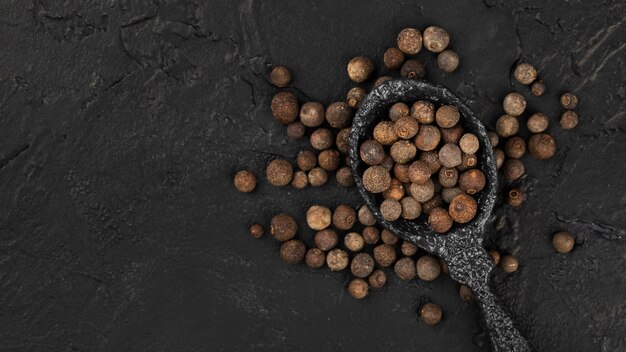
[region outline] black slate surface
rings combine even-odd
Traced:
[[[256,241],[245,233],[251,220],[267,224],[272,214],[285,210],[299,217],[305,240],[311,239],[301,215],[311,203],[359,205],[357,190],[340,189],[333,183],[320,189],[275,189],[262,180],[254,194],[239,194],[231,184],[237,169],[247,166],[261,175],[266,162],[277,156],[293,159],[303,144],[287,142],[284,128],[271,119],[268,102],[274,92],[265,78],[271,64],[286,64],[295,74],[294,88],[302,97],[327,103],[342,98],[350,85],[344,71],[348,59],[360,53],[379,60],[401,28],[437,24],[449,30],[463,63],[458,74],[443,75],[433,68],[433,56],[424,54],[430,80],[451,88],[490,127],[501,113],[500,99],[513,88],[526,93],[530,109],[548,112],[558,148],[557,156],[546,163],[526,158],[528,171],[522,183],[530,198],[520,210],[499,208],[493,221],[491,242],[520,258],[521,268],[511,276],[496,272],[492,284],[532,344],[538,351],[623,351],[626,346],[625,310],[626,150],[624,42],[626,11],[624,1],[564,2],[520,1],[446,2],[280,1],[96,1],[66,2],[34,0],[0,2],[0,349],[8,351],[102,351],[365,350],[488,351],[475,306],[460,302],[455,282],[444,276],[433,283],[402,283],[395,279],[364,301],[355,301],[346,294],[347,274],[285,266],[278,257],[278,246],[270,237]],[[510,80],[510,70],[518,58],[536,64],[549,89],[545,98],[534,98]],[[575,131],[563,131],[557,126],[558,95],[568,88],[579,94],[581,123]],[[415,310],[426,300],[441,304],[445,319],[435,328],[419,323]],[[551,233],[564,228],[576,234],[578,246],[568,255],[556,255],[550,244]]]

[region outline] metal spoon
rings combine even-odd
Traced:
[[[450,275],[454,280],[470,287],[479,303],[488,330],[493,352],[525,352],[531,350],[526,340],[516,328],[510,316],[502,307],[489,288],[489,278],[493,265],[490,257],[483,247],[484,226],[490,216],[496,198],[497,174],[494,157],[485,128],[466,105],[446,88],[423,81],[411,80],[392,80],[385,83],[370,92],[363,101],[354,118],[349,143],[352,170],[359,193],[380,224],[402,238],[415,244],[426,251],[443,259],[448,264]],[[455,224],[447,234],[442,235],[434,233],[422,220],[398,220],[390,222],[383,219],[378,206],[380,201],[377,196],[369,193],[363,187],[362,174],[366,166],[359,158],[359,145],[371,136],[373,128],[380,118],[386,116],[391,105],[396,102],[411,102],[422,99],[435,103],[455,105],[461,113],[461,123],[466,131],[475,134],[482,145],[477,154],[479,164],[486,177],[486,185],[477,198],[478,210],[476,217],[470,222],[462,225]]]

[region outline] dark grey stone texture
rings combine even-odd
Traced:
[[[521,209],[510,209],[498,199],[485,243],[520,258],[520,270],[510,275],[494,270],[491,286],[533,347],[540,351],[624,351],[626,346],[625,295],[626,165],[624,35],[626,5],[621,1],[475,1],[467,2],[311,1],[79,1],[0,1],[0,349],[8,351],[271,351],[385,350],[488,351],[487,337],[479,324],[479,307],[459,300],[457,284],[445,275],[431,283],[398,281],[390,274],[389,285],[359,302],[346,295],[347,274],[286,266],[278,256],[278,245],[268,235],[258,242],[246,234],[249,222],[258,221],[267,226],[272,215],[283,210],[297,217],[305,243],[312,242],[302,214],[312,203],[361,205],[357,189],[341,189],[334,181],[319,189],[273,188],[262,179],[265,163],[278,156],[292,160],[306,142],[287,142],[285,129],[272,120],[268,102],[276,91],[266,81],[270,66],[283,63],[295,73],[292,88],[301,98],[329,103],[343,98],[351,85],[345,73],[346,62],[355,55],[371,56],[379,68],[383,53],[403,27],[436,24],[448,30],[462,63],[458,73],[446,75],[435,69],[434,55],[420,54],[427,67],[426,79],[450,88],[490,128],[502,112],[500,101],[505,94],[516,89],[527,97],[530,111],[546,111],[559,150],[553,159],[543,162],[524,157],[528,172],[520,183],[529,197]],[[519,59],[535,64],[548,88],[545,96],[537,99],[511,79],[511,69]],[[565,131],[558,127],[558,96],[567,89],[579,94],[581,123],[575,130]],[[249,168],[258,174],[260,185],[251,195],[236,192],[231,179],[239,168]],[[437,327],[426,327],[418,321],[416,311],[427,300],[441,305],[445,317]],[[567,255],[557,255],[551,246],[551,233],[562,228],[576,234],[577,246]]]

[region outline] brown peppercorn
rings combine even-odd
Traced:
[[[376,165],[381,164],[385,156],[385,152],[383,147],[378,141],[374,140],[367,140],[361,144],[359,151],[360,151],[360,157],[366,164],[371,165]]]
[[[393,246],[386,244],[382,244],[375,247],[373,251],[375,261],[382,267],[388,267],[392,265],[396,260],[396,252]]]
[[[439,323],[442,318],[442,313],[441,308],[437,305],[433,303],[425,303],[420,310],[420,316],[423,323],[429,326],[433,326]]]
[[[271,72],[270,77],[271,84],[277,87],[282,88],[287,86],[290,82],[292,78],[290,71],[286,67],[282,66],[275,66]]]
[[[374,70],[374,64],[372,60],[366,57],[359,56],[354,58],[350,60],[347,66],[347,72],[350,79],[356,83],[361,83],[368,79],[370,75]]]
[[[318,128],[312,133],[310,137],[310,141],[311,147],[317,150],[324,150],[329,148],[333,146],[335,138],[333,134],[329,129],[325,128]]]
[[[428,223],[431,228],[434,232],[440,233],[444,233],[449,231],[453,224],[453,220],[447,210],[439,207],[434,207],[430,212],[428,219]]]
[[[308,178],[307,173],[301,170],[297,170],[299,171],[294,172],[293,177],[291,183],[292,187],[296,188],[297,189],[302,189],[308,186],[309,182],[308,183]]]
[[[510,93],[505,96],[503,103],[503,108],[506,114],[516,117],[521,115],[524,111],[526,107],[526,100],[521,94],[517,93]]]
[[[438,172],[442,166],[439,160],[438,152],[435,150],[431,150],[433,151],[422,151],[419,159],[427,164],[431,174],[434,174]]]
[[[424,255],[417,260],[416,265],[416,269],[417,277],[424,281],[433,281],[439,277],[441,273],[441,268],[438,260],[434,257],[430,255]]]
[[[333,214],[332,221],[333,225],[337,228],[341,230],[348,230],[352,228],[357,218],[356,212],[351,206],[344,204],[340,204],[335,210]]]
[[[352,117],[352,110],[349,105],[345,102],[334,102],[327,107],[325,115],[326,120],[331,127],[340,129],[346,127],[350,124]]]
[[[452,105],[443,105],[437,109],[435,116],[436,121],[439,126],[443,128],[451,128],[455,126],[459,122],[460,118],[460,114],[459,109]]]
[[[317,164],[317,159],[316,155],[312,152],[308,150],[303,150],[298,153],[298,154],[296,162],[299,168],[304,171],[308,171],[314,168]]]
[[[461,164],[458,165],[457,168],[459,171],[463,171],[476,167],[478,160],[475,154],[468,154],[462,153],[461,158]]]
[[[443,188],[441,192],[441,195],[445,203],[450,203],[457,195],[465,193],[459,188],[461,187],[452,187],[450,188]]]
[[[367,94],[367,93],[363,88],[359,87],[354,87],[349,90],[347,94],[347,97],[346,101],[351,108],[356,108],[361,105],[360,104]]]
[[[394,246],[398,241],[399,240],[398,236],[389,230],[387,229],[383,229],[381,233],[381,240],[386,244]]]
[[[497,148],[493,148],[494,158],[496,162],[496,168],[499,170],[502,166],[505,160],[505,155],[503,151],[501,149]]]
[[[402,139],[406,140],[412,138],[418,133],[419,127],[417,120],[409,116],[405,116],[398,119],[397,120],[394,125],[394,130],[397,136]]]
[[[401,253],[405,256],[412,256],[416,254],[418,250],[418,247],[414,244],[410,242],[406,241],[403,241],[400,248],[401,248]]]
[[[404,54],[413,55],[419,53],[422,47],[422,35],[420,31],[414,28],[405,28],[398,34],[397,41],[397,46]]]
[[[403,184],[398,180],[394,178],[392,178],[389,188],[383,192],[383,195],[384,199],[388,199],[398,201],[404,197],[405,192]]]
[[[336,175],[336,180],[339,185],[343,187],[352,187],[354,184],[354,179],[352,175],[351,168],[347,166],[344,166],[337,170]]]
[[[256,177],[251,171],[245,170],[241,170],[236,173],[234,180],[234,184],[237,190],[244,193],[248,193],[254,190],[256,186]]]
[[[555,141],[553,137],[545,133],[535,134],[530,137],[528,144],[528,148],[531,155],[535,158],[541,160],[548,159],[554,156],[556,152],[556,145]]]
[[[297,119],[299,111],[299,107],[296,96],[290,92],[278,92],[273,98],[271,104],[271,109],[273,116],[278,122],[282,124],[287,125],[293,122]]]
[[[390,199],[385,199],[380,205],[380,211],[383,218],[388,221],[394,221],[398,219],[402,213],[402,209],[401,205],[398,201]]]
[[[505,114],[498,119],[496,123],[496,132],[499,136],[503,138],[507,138],[514,135],[518,132],[519,126],[518,120],[514,117],[510,115]]]
[[[461,164],[462,160],[462,156],[461,149],[456,144],[447,143],[440,149],[438,154],[440,163],[444,167],[450,168],[455,167]]]
[[[382,162],[381,162],[380,166],[384,167],[386,170],[390,172],[392,170],[395,163],[393,159],[390,155],[386,155]]]
[[[393,77],[389,76],[382,76],[378,78],[374,81],[374,84],[373,84],[375,88],[378,87],[384,83],[393,79]]]
[[[471,289],[467,286],[462,284],[459,289],[459,295],[462,301],[470,303],[475,301],[475,297]]]
[[[349,142],[350,128],[344,128],[339,131],[336,136],[336,140],[335,143],[338,150],[343,154],[348,155],[349,153]]]
[[[349,232],[344,238],[344,244],[347,249],[353,252],[358,252],[362,250],[365,244],[363,237],[360,234],[356,232]]]
[[[287,263],[292,265],[296,264],[300,262],[304,259],[306,252],[306,248],[302,241],[296,239],[292,239],[283,243],[280,248],[280,255],[283,261]]]
[[[391,70],[395,70],[399,69],[404,61],[404,55],[402,51],[395,47],[391,47],[386,50],[384,54],[383,60],[385,67]]]
[[[428,101],[423,100],[419,100],[412,105],[410,112],[410,116],[414,118],[421,124],[429,124],[433,122],[435,117],[435,108],[434,104]]]
[[[505,153],[509,158],[519,159],[523,156],[526,150],[526,143],[521,137],[517,136],[513,136],[507,140],[504,147]]]
[[[327,265],[331,271],[337,271],[345,269],[349,263],[349,258],[347,252],[339,248],[335,248],[328,252],[326,256],[326,261]]]
[[[490,255],[494,266],[498,266],[498,265],[500,262],[501,256],[499,252],[495,249],[492,249],[488,251],[489,255]]]
[[[520,178],[525,172],[525,167],[523,163],[518,159],[507,159],[502,166],[502,171],[507,181],[512,182]]]
[[[450,73],[455,71],[459,65],[459,57],[457,53],[453,51],[448,49],[438,54],[437,59],[437,65],[440,70],[446,73]]]
[[[332,171],[336,170],[339,166],[340,162],[340,155],[338,151],[333,149],[326,149],[321,152],[318,156],[318,163],[320,167],[327,171]]]
[[[523,202],[525,198],[523,191],[519,188],[512,188],[507,194],[507,203],[511,206],[516,207],[520,206]]]
[[[521,63],[515,68],[514,72],[514,76],[517,81],[522,84],[527,85],[531,84],[532,82],[536,80],[537,76],[537,71],[531,64],[525,63]]]
[[[249,229],[249,232],[252,237],[257,238],[257,239],[262,237],[264,233],[264,230],[261,224],[255,223],[256,224],[252,224]]]
[[[277,240],[283,242],[291,239],[295,236],[298,229],[298,226],[294,218],[284,213],[281,213],[274,216],[271,221],[270,226],[270,234]]]
[[[303,137],[305,133],[305,127],[301,122],[297,121],[295,121],[287,126],[287,135],[289,139],[295,140],[299,139]]]
[[[414,140],[415,145],[419,150],[426,151],[430,151],[435,149],[438,145],[441,139],[441,134],[438,128],[434,126],[430,125],[421,125],[419,130]]]
[[[465,133],[461,138],[459,142],[459,146],[463,153],[470,154],[474,154],[478,151],[479,147],[479,141],[477,137],[473,134],[471,133]]]
[[[434,53],[439,53],[446,49],[449,43],[450,38],[448,33],[443,29],[439,27],[435,26],[430,26],[424,30],[423,37],[423,44],[426,49]]]
[[[371,287],[375,289],[381,288],[385,285],[386,281],[386,275],[383,270],[377,269],[372,272],[368,278],[368,282]]]
[[[507,273],[512,273],[516,271],[517,271],[519,264],[517,259],[512,255],[505,255],[505,256],[501,258],[501,260],[500,265],[503,271]]]
[[[422,204],[422,210],[425,214],[430,215],[433,209],[438,208],[443,206],[443,199],[440,194],[436,193],[431,199],[427,201]]]
[[[579,122],[579,118],[578,114],[574,111],[570,110],[567,110],[561,115],[560,124],[563,129],[572,129],[576,127],[577,126]]]
[[[405,78],[412,79],[423,79],[426,73],[425,65],[419,60],[412,59],[410,60],[406,60],[403,64],[400,70],[400,75]]]
[[[464,131],[463,127],[459,124],[456,125],[450,128],[442,128],[440,129],[442,138],[445,143],[459,144],[460,141],[464,133]]]
[[[365,278],[371,274],[374,268],[374,260],[369,254],[365,253],[359,253],[352,259],[351,266],[351,273],[355,276],[361,278]]]
[[[372,213],[366,205],[362,205],[358,212],[358,219],[361,224],[365,226],[372,226],[376,224],[376,219]]]
[[[396,179],[397,178],[401,183],[406,183],[410,182],[409,178],[409,174],[408,170],[409,166],[408,164],[402,164],[396,163],[393,168],[393,173]]]
[[[312,205],[307,211],[306,216],[306,220],[309,227],[314,230],[322,230],[327,228],[331,224],[332,218],[332,214],[329,208],[324,206],[318,205]]]
[[[378,241],[380,237],[380,233],[378,229],[376,227],[372,226],[368,226],[363,229],[362,234],[364,240],[366,244],[376,244]]]
[[[425,162],[420,160],[415,160],[409,167],[409,178],[412,183],[422,184],[426,183],[429,179],[431,174],[429,166]]]
[[[476,215],[478,207],[476,202],[473,197],[467,194],[460,194],[451,200],[448,211],[453,220],[458,223],[463,224],[468,222],[472,220]]]
[[[471,169],[460,174],[458,183],[460,188],[465,192],[469,194],[474,194],[480,192],[484,188],[486,183],[486,179],[484,174],[481,170],[475,169]]]
[[[415,262],[412,258],[408,257],[403,257],[396,262],[394,266],[394,272],[400,279],[405,281],[409,281],[415,278],[416,274],[416,266]]]
[[[319,187],[325,184],[328,180],[328,176],[327,171],[320,167],[316,167],[312,169],[311,169],[308,174],[308,180],[310,185],[314,187]]]
[[[541,96],[545,93],[546,89],[546,87],[543,81],[541,80],[537,80],[531,84],[531,92],[536,96]]]
[[[456,168],[452,167],[450,168],[444,168],[440,169],[438,177],[439,181],[439,182],[442,186],[447,188],[456,186],[458,179],[458,172]]]
[[[573,248],[575,244],[575,239],[573,235],[565,231],[561,231],[554,234],[552,241],[553,246],[557,252],[562,254],[569,253]]]
[[[417,150],[414,144],[410,141],[405,140],[401,140],[396,142],[391,146],[390,151],[390,155],[393,160],[397,163],[403,164],[408,162],[414,159],[417,153]]]
[[[535,133],[540,133],[545,131],[548,127],[549,122],[548,117],[545,113],[540,112],[536,112],[529,117],[527,121],[527,127],[530,132]]]
[[[411,183],[409,189],[411,196],[421,203],[427,202],[428,200],[432,199],[435,193],[435,187],[432,179],[428,179],[425,183],[421,184],[415,183]]]
[[[371,166],[367,169],[365,171],[362,179],[364,188],[371,193],[381,193],[387,189],[390,185],[391,181],[391,177],[388,170],[384,167],[379,165],[374,165],[376,166]]]
[[[578,103],[578,97],[574,94],[570,92],[565,92],[560,98],[560,102],[561,106],[565,109],[572,110],[576,108]]]
[[[395,124],[391,121],[380,121],[375,127],[373,132],[373,136],[375,140],[384,145],[391,145],[399,139],[395,132],[395,127],[394,129]]]
[[[488,138],[492,147],[496,147],[497,146],[499,142],[499,138],[497,133],[490,131],[488,133],[487,131]]]
[[[326,259],[326,255],[321,249],[317,248],[311,248],[306,252],[305,259],[305,263],[309,268],[313,268],[313,269],[322,267],[324,264]]]
[[[293,174],[293,169],[291,165],[288,161],[281,159],[275,159],[268,164],[266,168],[266,177],[269,183],[275,186],[283,186],[287,185],[291,182]]]
[[[408,196],[403,198],[400,202],[401,203],[402,211],[401,215],[403,219],[409,220],[413,220],[417,218],[421,215],[422,207],[420,203],[412,196]]]
[[[395,122],[402,117],[408,117],[409,115],[409,108],[406,104],[401,102],[397,102],[392,105],[389,110],[389,117],[391,121]]]
[[[369,288],[367,282],[364,280],[360,278],[355,278],[349,283],[348,287],[348,291],[351,296],[356,299],[363,299],[367,296]]]
[[[306,102],[301,106],[299,114],[300,122],[307,127],[317,127],[323,124],[325,120],[325,112],[324,108],[322,104],[318,102]]]

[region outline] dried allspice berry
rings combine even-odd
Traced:
[[[257,238],[257,239],[262,237],[264,233],[264,230],[261,224],[255,223],[256,224],[252,224],[249,229],[249,232],[252,237]]]
[[[461,187],[452,187],[450,188],[443,188],[441,192],[441,195],[444,201],[444,202],[449,203],[458,195],[464,193],[460,188]]]
[[[475,154],[468,154],[462,153],[462,155],[461,160],[462,158],[461,164],[456,167],[460,171],[464,171],[473,168],[477,165],[478,161],[478,160]]]
[[[543,81],[539,79],[532,83],[531,88],[531,92],[536,96],[542,96],[544,93],[545,95],[546,87]]]
[[[451,200],[448,211],[450,215],[455,222],[462,224],[466,223],[472,220],[476,215],[478,207],[476,202],[473,197],[467,194],[460,194],[455,197]]]
[[[361,102],[365,97],[367,93],[364,88],[358,87],[354,87],[349,90],[347,94],[347,98],[346,101],[351,108],[355,108],[359,107]]]
[[[509,159],[503,162],[502,171],[507,181],[512,182],[520,178],[525,172],[525,167],[523,163],[518,159]]]
[[[336,247],[339,241],[337,233],[333,230],[328,228],[327,229],[321,230],[317,232],[314,237],[314,242],[317,247],[318,248],[324,251],[330,250]]]
[[[390,121],[380,121],[375,127],[373,131],[373,136],[375,140],[384,145],[390,145],[396,142],[399,138],[395,132],[395,126],[394,122]]]
[[[395,221],[400,217],[402,210],[401,203],[396,200],[389,199],[385,199],[380,205],[381,214],[384,219],[388,221]]]
[[[397,102],[392,105],[389,110],[389,117],[391,121],[395,122],[400,118],[409,116],[409,112],[410,112],[409,108],[406,104],[401,102]]]
[[[495,132],[489,131],[487,133],[489,141],[490,141],[491,147],[496,147],[499,143],[499,137],[497,133]]]
[[[326,259],[326,255],[321,249],[317,248],[311,248],[306,252],[305,259],[305,264],[310,268],[314,269],[322,267],[324,264]]]
[[[415,262],[412,258],[408,257],[403,257],[396,262],[394,266],[394,271],[400,279],[405,281],[409,281],[415,278],[416,274],[416,267]]]
[[[380,237],[380,233],[378,229],[376,227],[372,226],[368,226],[364,228],[362,232],[362,236],[366,244],[376,244],[378,241]]]
[[[500,265],[503,271],[507,273],[511,273],[517,271],[519,264],[518,260],[512,255],[505,255],[505,256],[501,258]]]
[[[335,141],[335,137],[329,129],[325,128],[318,128],[312,133],[310,137],[310,141],[311,147],[317,150],[324,150],[332,147]]]
[[[391,181],[391,177],[388,170],[382,166],[376,165],[370,167],[366,169],[363,175],[363,185],[366,190],[371,193],[381,193],[387,189],[390,185]]]
[[[395,163],[393,159],[390,155],[386,155],[382,162],[381,162],[380,166],[384,167],[386,170],[390,172],[392,170]]]
[[[513,136],[506,141],[504,148],[505,154],[510,158],[518,159],[522,157],[526,150],[526,143],[521,137],[517,136]]]
[[[433,209],[442,207],[444,204],[443,199],[439,193],[436,193],[432,198],[422,204],[422,210],[424,214],[430,215]]]
[[[490,255],[494,266],[498,266],[500,262],[501,257],[499,252],[496,249],[492,249],[488,251],[489,255]]]
[[[422,35],[420,31],[414,28],[405,28],[398,34],[397,41],[397,46],[404,54],[413,55],[419,53],[422,47]]]
[[[344,238],[344,246],[349,250],[353,252],[358,252],[362,250],[365,244],[365,242],[363,238],[359,233],[355,232],[349,232]]]
[[[453,51],[448,49],[438,54],[437,59],[437,65],[440,70],[446,73],[451,73],[455,71],[458,67],[460,62],[459,57],[457,53]]]
[[[341,186],[346,187],[352,187],[354,184],[354,180],[351,169],[349,166],[344,166],[337,170],[336,175],[335,175],[337,183]]]
[[[424,255],[417,260],[416,265],[416,272],[418,278],[424,281],[433,281],[439,277],[441,273],[441,268],[438,260],[434,257],[430,255]]]
[[[525,196],[523,192],[520,188],[512,188],[507,194],[507,203],[511,206],[516,207],[520,206],[523,202],[525,198]]]
[[[486,179],[484,174],[481,170],[475,169],[471,169],[460,174],[458,183],[460,188],[465,192],[469,194],[474,194],[480,192],[484,188],[486,183]]]
[[[273,85],[277,87],[282,88],[286,87],[291,81],[292,77],[290,71],[286,67],[278,65],[280,66],[275,66],[271,72],[270,76],[270,80]]]
[[[394,130],[397,136],[402,139],[410,139],[414,137],[418,133],[419,127],[417,120],[407,115],[398,119],[394,124]]]
[[[462,153],[460,147],[454,144],[447,143],[440,149],[438,154],[439,160],[442,166],[448,168],[456,167],[461,164],[462,160]]]
[[[327,265],[331,271],[337,271],[345,269],[349,263],[349,257],[347,252],[339,248],[335,248],[328,252],[326,256],[326,261]]]
[[[297,101],[297,97],[291,92],[280,92],[273,96],[271,103],[271,110],[274,117],[278,122],[282,124],[287,125],[293,122],[298,118],[299,110],[299,106]]]
[[[429,166],[425,162],[420,160],[415,160],[409,167],[409,178],[411,182],[419,184],[423,184],[427,182],[430,178],[431,173]]]
[[[292,140],[296,140],[302,138],[304,135],[306,131],[305,130],[305,126],[301,123],[302,122],[296,121],[287,126],[287,134],[288,138]]]
[[[350,60],[347,66],[347,72],[350,79],[356,83],[361,83],[368,79],[370,75],[374,70],[374,64],[372,60],[366,57],[359,56],[354,58]]]
[[[439,160],[439,156],[437,151],[433,150],[431,151],[422,151],[419,159],[427,164],[430,170],[431,174],[434,174],[438,172],[442,166]]]
[[[257,181],[256,180],[256,176],[250,171],[246,170],[242,170],[237,172],[234,178],[234,184],[237,190],[244,193],[248,193],[253,191],[255,189]]]
[[[496,164],[496,168],[499,170],[502,166],[505,160],[505,155],[503,151],[501,149],[497,148],[493,148],[494,160],[495,158]]]
[[[438,145],[441,139],[441,134],[439,130],[436,126],[430,125],[421,125],[419,130],[414,140],[415,145],[419,150],[426,151],[430,151],[435,149]]]
[[[431,228],[434,232],[440,233],[444,233],[449,231],[453,224],[453,220],[447,210],[439,207],[434,207],[430,212],[428,219],[428,223]]]
[[[423,44],[426,49],[434,53],[439,53],[446,49],[449,43],[450,38],[448,32],[442,28],[435,26],[430,26],[424,30],[423,37]]]
[[[578,97],[574,94],[570,92],[565,92],[560,98],[560,102],[561,106],[565,109],[572,110],[576,108],[578,104]]]
[[[351,273],[355,276],[361,278],[365,278],[371,274],[374,268],[374,260],[369,254],[365,253],[359,253],[352,259],[351,266]]]
[[[393,168],[393,173],[396,179],[397,178],[401,183],[406,183],[410,182],[408,169],[410,165],[406,164],[402,164],[396,163]]]
[[[367,140],[361,144],[359,151],[361,160],[370,165],[378,165],[382,162],[385,157],[385,152],[383,146],[378,141],[374,140]]]
[[[398,201],[404,197],[405,191],[404,186],[398,179],[392,178],[391,181],[389,188],[383,192],[383,196],[385,200],[386,199]]]
[[[560,124],[563,129],[572,129],[576,127],[577,126],[579,122],[579,118],[578,114],[574,111],[570,110],[567,110],[561,115]]]
[[[521,115],[525,110],[527,104],[525,98],[521,94],[517,93],[510,93],[505,96],[503,103],[503,108],[506,114],[516,117]]]
[[[496,123],[496,132],[499,136],[503,138],[507,138],[514,135],[518,132],[519,126],[518,120],[513,116],[505,114],[498,119]]]
[[[464,133],[464,131],[463,127],[459,124],[456,125],[450,128],[440,128],[442,140],[446,143],[459,144],[460,141]]]
[[[396,260],[396,252],[393,246],[386,244],[382,244],[375,247],[373,251],[375,261],[382,267],[388,267],[392,265]]]
[[[525,63],[521,63],[515,68],[514,72],[514,76],[517,81],[522,84],[527,85],[531,84],[536,80],[537,76],[537,71],[531,64]]]
[[[529,117],[527,121],[527,126],[528,130],[532,133],[540,133],[545,131],[548,127],[549,123],[548,116],[544,113],[540,112],[536,112]]]
[[[429,124],[433,122],[435,117],[435,107],[433,103],[425,100],[419,100],[413,104],[410,110],[410,116],[414,118],[421,124]]]
[[[356,212],[351,206],[344,204],[340,204],[335,210],[333,214],[332,221],[333,225],[337,228],[341,230],[348,230],[352,228],[357,218]]]
[[[467,286],[462,284],[459,288],[459,295],[461,299],[465,302],[466,302],[470,303],[475,301],[475,297],[471,289]]]
[[[317,127],[322,125],[325,120],[325,111],[324,107],[321,103],[317,102],[305,102],[300,109],[299,116],[300,121],[304,126],[309,127]]]
[[[339,167],[340,161],[340,154],[337,150],[331,149],[326,149],[321,152],[318,156],[318,163],[320,167],[327,171],[335,171]]]
[[[288,161],[281,159],[275,159],[268,164],[266,168],[266,177],[269,183],[275,186],[283,186],[287,185],[291,182],[293,174],[293,169],[291,165]]]
[[[329,105],[326,110],[325,117],[327,121],[331,127],[340,129],[347,127],[350,123],[352,119],[352,108],[345,102],[336,102]]]
[[[376,224],[376,219],[372,213],[366,205],[364,205],[359,208],[357,216],[360,223],[365,226],[372,226]]]
[[[390,155],[393,160],[397,163],[403,164],[408,162],[414,159],[417,153],[417,150],[415,146],[411,141],[405,140],[401,140],[396,142],[391,146],[390,151]]]
[[[284,213],[280,213],[273,217],[270,223],[270,233],[274,239],[283,242],[294,238],[298,229],[298,226],[294,218]]]
[[[557,252],[562,254],[569,253],[573,248],[575,244],[575,238],[570,232],[561,231],[554,234],[552,241],[553,246]]]
[[[305,171],[299,170],[295,172],[294,172],[291,183],[292,187],[296,188],[297,189],[303,189],[307,187],[309,183],[308,181],[308,177]]]
[[[349,283],[348,287],[348,291],[351,296],[356,299],[364,299],[367,295],[369,290],[368,283],[364,280],[360,278],[355,278]]]
[[[377,269],[372,272],[368,278],[368,282],[371,287],[375,289],[381,288],[385,285],[386,281],[386,275],[383,270]]]
[[[316,166],[317,166],[317,156],[312,152],[308,150],[303,150],[298,153],[298,154],[296,162],[299,168],[304,171],[308,171],[312,169]]]
[[[419,60],[412,59],[410,60],[406,60],[403,64],[400,70],[400,75],[405,78],[414,79],[423,79],[426,73],[425,65]]]
[[[455,126],[459,122],[460,118],[460,113],[457,107],[450,105],[443,105],[438,108],[435,115],[436,121],[439,126],[443,128],[451,128]]]
[[[378,87],[384,83],[393,79],[393,77],[389,76],[382,76],[378,78],[374,81],[374,86],[375,88]]]
[[[280,255],[284,262],[292,265],[297,264],[303,260],[305,256],[306,252],[306,248],[302,241],[296,239],[292,239],[283,243],[280,248]]]
[[[461,138],[459,141],[459,146],[463,153],[470,154],[474,154],[478,151],[479,147],[479,141],[475,134],[469,133],[465,133]]]
[[[332,218],[332,214],[329,208],[325,206],[319,205],[312,205],[307,211],[306,216],[306,220],[309,227],[314,230],[322,230],[327,228],[331,224]]]
[[[420,203],[412,196],[408,196],[403,198],[400,202],[401,203],[402,211],[401,215],[403,219],[409,220],[413,220],[417,218],[421,215],[422,208]]]
[[[348,155],[349,153],[349,142],[350,128],[343,128],[337,133],[335,143],[337,149],[343,154]]]
[[[420,316],[423,323],[430,326],[433,326],[438,324],[442,318],[442,312],[441,308],[437,305],[433,303],[425,303],[420,310]]]
[[[383,229],[381,233],[381,240],[386,244],[394,246],[398,241],[399,240],[398,236],[389,230],[387,229]]]
[[[401,248],[401,252],[404,256],[408,256],[408,257],[412,256],[416,254],[418,250],[418,247],[414,244],[410,242],[406,241],[403,241],[400,248]]]
[[[439,182],[442,186],[447,188],[456,186],[456,185],[458,181],[458,171],[456,168],[452,167],[449,168],[447,167],[440,169],[438,177],[439,181]]]
[[[383,60],[385,67],[391,70],[395,70],[399,69],[402,65],[404,61],[404,56],[403,52],[399,49],[394,47],[391,47],[386,50],[384,54]]]
[[[528,146],[529,151],[532,156],[537,159],[541,160],[548,159],[554,156],[556,152],[556,144],[554,138],[548,134],[544,133],[535,134],[529,139]]]
[[[320,167],[315,167],[309,171],[307,175],[308,177],[309,184],[314,187],[319,187],[327,183],[328,179],[328,175],[327,171]]]
[[[421,203],[427,202],[428,200],[432,199],[435,193],[435,187],[432,179],[428,179],[425,183],[421,184],[417,183],[413,183],[409,186],[409,190],[411,194],[411,196]]]

